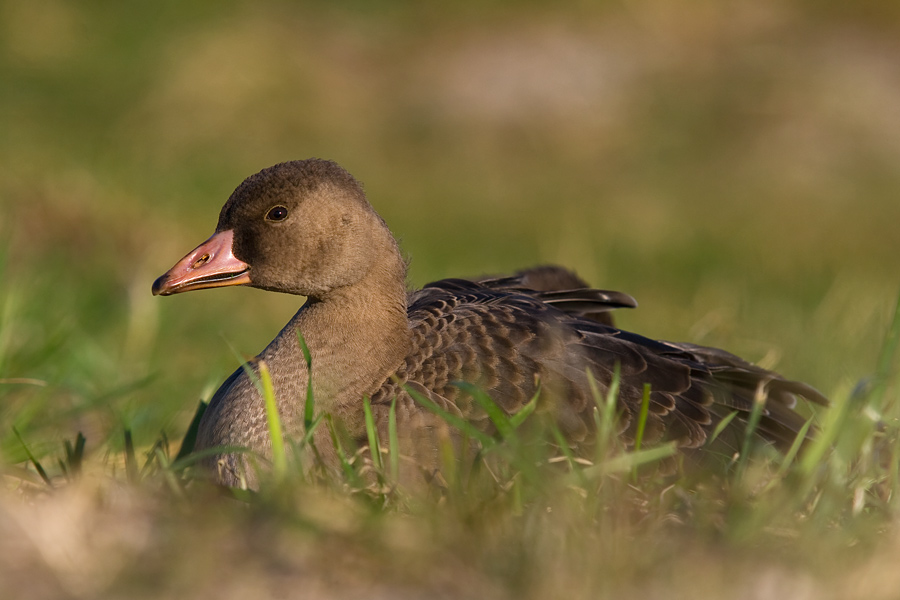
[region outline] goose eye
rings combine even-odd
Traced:
[[[265,218],[270,221],[280,221],[284,220],[288,216],[288,212],[286,208],[282,206],[275,206],[268,211]]]

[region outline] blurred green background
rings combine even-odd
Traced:
[[[642,306],[619,316],[621,326],[650,336],[720,346],[835,394],[871,374],[898,290],[900,197],[900,5],[892,2],[735,1],[715,2],[458,2],[451,5],[397,1],[332,3],[249,1],[131,3],[5,0],[0,5],[0,201],[0,422],[16,425],[38,452],[58,449],[59,439],[84,430],[90,449],[117,443],[123,426],[133,429],[138,445],[151,444],[161,430],[178,439],[195,407],[238,363],[229,345],[245,356],[258,352],[297,308],[299,299],[248,289],[207,291],[163,299],[150,296],[151,282],[213,231],[219,208],[243,178],[275,162],[313,156],[335,159],[357,176],[411,258],[410,279],[415,286],[440,277],[502,272],[549,261],[571,266],[596,286],[632,293]],[[4,461],[23,460],[20,445],[4,431]]]

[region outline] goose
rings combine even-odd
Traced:
[[[624,446],[634,445],[645,384],[650,388],[642,445],[671,442],[684,452],[701,452],[718,424],[736,412],[721,440],[736,449],[755,401],[765,401],[755,436],[782,449],[790,446],[807,421],[794,410],[798,396],[822,405],[828,400],[810,386],[751,364],[725,350],[652,339],[614,327],[609,312],[637,306],[632,297],[620,292],[592,289],[571,271],[553,265],[528,269],[509,276],[439,280],[409,293],[406,282],[407,264],[394,236],[367,199],[360,183],[337,163],[319,158],[280,163],[250,176],[239,185],[221,209],[214,234],[152,283],[152,294],[165,296],[201,289],[240,285],[305,297],[307,301],[249,366],[257,371],[262,360],[270,370],[278,411],[287,436],[302,435],[307,386],[310,381],[317,411],[332,415],[351,439],[367,440],[363,402],[370,399],[375,425],[382,440],[387,440],[390,406],[395,403],[400,452],[423,473],[439,469],[441,445],[461,436],[415,397],[422,397],[490,434],[496,433],[486,412],[458,382],[468,382],[484,390],[507,415],[517,414],[538,393],[538,414],[550,419],[574,446],[588,445],[595,432],[593,383],[605,395],[618,371],[617,431]],[[246,369],[238,368],[213,395],[198,427],[195,450],[239,446],[271,458],[272,448],[263,398]],[[258,486],[259,475],[246,453],[223,451],[203,460],[215,482],[228,486]],[[337,460],[323,426],[315,432],[326,462]],[[299,339],[301,334],[310,354],[310,375]]]

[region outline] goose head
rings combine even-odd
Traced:
[[[280,163],[249,177],[235,190],[221,210],[215,232],[211,237],[185,256],[153,283],[153,295],[167,295],[207,288],[240,285],[322,299],[336,290],[347,288],[365,279],[385,253],[399,255],[399,250],[385,224],[368,203],[361,186],[350,174],[334,162],[316,159]]]

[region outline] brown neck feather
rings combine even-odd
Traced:
[[[260,356],[269,363],[282,416],[290,423],[302,417],[308,375],[298,340],[298,332],[302,334],[310,350],[312,360],[313,388],[317,412],[328,412],[344,419],[351,428],[357,414],[361,414],[361,398],[372,394],[401,365],[409,350],[410,343],[407,315],[405,280],[405,265],[399,252],[387,252],[376,262],[363,279],[351,285],[333,290],[319,299],[311,299],[304,305]]]

